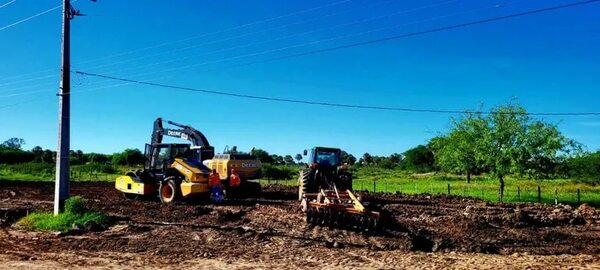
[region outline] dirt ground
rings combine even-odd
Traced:
[[[594,208],[584,205],[579,207],[530,204],[496,204],[458,197],[390,194],[361,194],[367,205],[390,215],[382,235],[371,235],[335,229],[307,226],[297,201],[293,187],[267,186],[259,198],[231,201],[224,205],[216,206],[201,202],[186,202],[164,205],[153,199],[137,201],[126,200],[110,183],[72,183],[71,193],[88,198],[88,207],[102,211],[117,220],[115,225],[103,231],[74,234],[62,234],[24,231],[13,225],[16,220],[32,211],[51,210],[54,188],[52,183],[41,183],[0,181],[0,268],[54,269],[63,268],[177,268],[186,266],[214,269],[301,269],[312,268],[423,269],[442,268],[467,269],[600,269],[600,217]]]

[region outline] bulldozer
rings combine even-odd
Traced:
[[[255,156],[242,154],[215,155],[214,147],[210,145],[206,137],[199,131],[188,125],[182,125],[168,120],[167,123],[177,128],[164,128],[162,118],[156,118],[150,144],[146,144],[144,153],[146,160],[143,169],[133,170],[122,176],[116,177],[115,188],[123,193],[126,198],[135,199],[141,196],[152,196],[157,195],[162,203],[171,203],[179,199],[197,196],[208,196],[210,192],[208,180],[210,174],[214,169],[219,173],[223,186],[228,190],[232,189],[228,181],[235,169],[243,183],[235,189],[245,189],[254,192],[260,192],[260,184],[247,180],[259,177],[261,162]],[[172,143],[162,143],[164,135],[190,141],[192,144]]]
[[[378,232],[381,228],[381,213],[368,210],[362,203],[360,197],[352,192],[352,173],[348,171],[348,166],[342,162],[340,148],[314,147],[310,151],[307,167],[301,170],[298,180],[298,197],[302,210],[306,215],[306,220],[308,224],[370,232]],[[307,155],[308,150],[304,150],[304,155]]]

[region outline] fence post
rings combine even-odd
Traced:
[[[577,189],[577,204],[580,204],[581,200],[580,199],[580,189]]]
[[[541,203],[541,188],[540,186],[536,187],[538,188],[537,190],[538,192],[537,191],[538,199],[538,203]]]
[[[520,202],[521,200],[520,192],[520,188],[521,187],[517,186],[517,201]]]
[[[451,193],[450,183],[447,184],[447,190],[449,196]]]
[[[558,192],[556,187],[555,189],[555,205],[559,204],[558,203]]]

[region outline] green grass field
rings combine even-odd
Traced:
[[[461,176],[438,174],[412,174],[406,171],[375,168],[362,168],[354,172],[353,189],[358,190],[364,190],[380,192],[399,192],[407,194],[448,194],[448,186],[450,186],[450,195],[472,197],[492,201],[498,201],[499,195],[499,185],[498,180],[490,177],[481,176],[473,177],[471,183],[467,184],[465,177]],[[541,202],[546,203],[553,203],[574,204],[578,204],[578,189],[579,191],[579,203],[588,203],[594,205],[600,205],[600,186],[592,185],[566,179],[541,180],[519,179],[509,177],[505,182],[504,202],[538,202],[538,185],[541,191]],[[278,183],[286,185],[296,185],[296,179],[274,181],[261,180],[261,183]]]

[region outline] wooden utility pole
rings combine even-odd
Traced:
[[[70,0],[63,0],[63,17],[62,40],[62,53],[61,74],[60,89],[58,94],[59,98],[58,141],[56,165],[55,193],[54,208],[54,214],[56,215],[63,211],[65,201],[69,196],[69,178],[70,170],[69,166],[70,148],[70,21],[73,15],[71,9]]]

